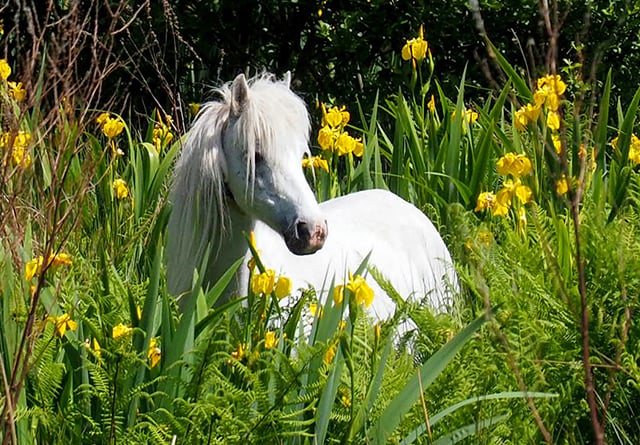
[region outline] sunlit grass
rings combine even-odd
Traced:
[[[449,313],[434,313],[428,308],[408,304],[395,319],[376,325],[363,311],[375,296],[362,277],[365,264],[344,283],[333,283],[324,307],[319,306],[313,290],[304,291],[287,312],[280,309],[279,300],[292,292],[284,270],[278,277],[255,255],[249,295],[215,306],[240,265],[238,261],[211,290],[202,289],[202,278],[196,274],[188,305],[181,313],[165,285],[164,233],[168,216],[167,191],[180,140],[169,117],[158,111],[148,118],[148,128],[132,128],[125,117],[101,110],[88,115],[71,97],[51,110],[38,101],[27,106],[18,78],[0,62],[2,121],[0,157],[2,236],[0,243],[0,359],[3,388],[0,398],[3,437],[22,443],[166,443],[172,440],[219,443],[449,443],[473,435],[473,443],[518,442],[588,443],[592,440],[592,412],[621,443],[634,443],[640,429],[636,415],[640,375],[637,363],[638,329],[632,322],[639,295],[640,182],[637,173],[638,141],[634,131],[640,92],[610,123],[611,76],[605,82],[596,116],[582,116],[573,92],[560,77],[541,76],[532,89],[503,58],[499,61],[510,79],[503,91],[480,104],[466,104],[463,79],[456,100],[447,99],[434,78],[435,62],[422,35],[406,43],[411,76],[394,97],[383,98],[370,110],[360,110],[361,129],[355,127],[348,109],[323,105],[312,156],[304,165],[320,200],[366,188],[389,188],[437,220],[455,257],[463,289]],[[402,315],[410,316],[418,328],[414,339],[398,339],[393,332]],[[593,375],[597,406],[585,395],[585,372]],[[38,125],[54,112],[56,125]],[[585,359],[585,328],[590,335]]]

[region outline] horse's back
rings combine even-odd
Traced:
[[[255,230],[257,246],[265,266],[291,278],[295,288],[311,285],[317,290],[328,289],[332,281],[337,285],[347,281],[349,273],[354,273],[365,257],[370,254],[369,265],[374,267],[390,282],[403,298],[427,298],[434,308],[440,309],[449,299],[451,285],[456,286],[456,277],[448,250],[434,225],[419,209],[393,194],[383,190],[368,190],[351,194],[321,203],[321,208],[326,217],[329,232],[324,247],[314,254],[306,256],[296,256],[287,249],[281,237],[264,224],[258,223]],[[371,311],[381,319],[387,318],[395,312],[395,304],[376,283],[372,277],[367,282],[374,288],[375,296]]]

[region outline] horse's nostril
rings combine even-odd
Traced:
[[[297,238],[301,240],[308,240],[310,237],[310,233],[309,226],[306,222],[302,221],[297,221],[296,226],[295,225]]]
[[[299,255],[312,254],[323,247],[327,234],[327,227],[326,222],[316,222],[300,219],[294,222],[283,235],[288,248],[293,253]]]

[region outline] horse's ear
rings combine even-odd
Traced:
[[[292,72],[288,71],[284,74],[283,83],[288,87],[286,88],[290,88],[291,82],[291,73]]]
[[[249,91],[249,87],[246,79],[244,74],[239,74],[232,83],[231,88],[231,112],[236,116],[241,114],[244,108],[248,101]]]

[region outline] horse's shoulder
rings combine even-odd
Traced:
[[[324,212],[344,217],[348,215],[352,215],[356,218],[370,218],[376,221],[403,221],[410,224],[423,224],[428,218],[424,213],[412,204],[391,192],[383,189],[369,189],[348,194],[322,203],[321,207]]]

